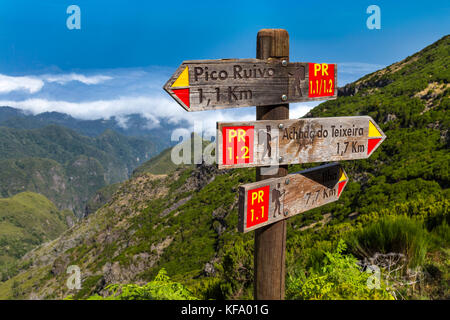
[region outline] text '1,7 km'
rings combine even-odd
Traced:
[[[217,122],[216,149],[216,159],[219,169],[227,169],[249,167],[266,167],[256,169],[256,182],[239,186],[239,201],[238,230],[243,233],[255,230],[254,261],[254,299],[272,300],[284,298],[285,282],[286,232],[285,219],[338,200],[348,182],[348,176],[340,164],[335,162],[287,175],[289,164],[365,159],[370,157],[387,137],[378,125],[370,116],[289,119],[289,103],[319,100],[337,99],[337,65],[326,63],[289,62],[289,35],[285,29],[263,29],[258,32],[256,46],[258,59],[236,59],[184,61],[162,88],[187,111],[197,111],[256,106],[256,121]]]
[[[255,59],[226,59],[222,60],[207,60],[185,61],[176,71],[163,87],[186,111],[195,111],[252,106],[259,106],[293,102],[334,99],[337,97],[337,65],[324,63],[290,63],[286,61],[270,61]]]
[[[264,120],[244,122],[217,122],[216,157],[219,168],[232,168],[262,166],[320,162],[362,159],[368,158],[384,140],[386,136],[373,119],[368,116],[356,116],[352,117],[312,118],[285,120]]]
[[[239,217],[238,230],[242,232],[247,232],[315,208],[338,200],[348,180],[347,175],[339,163],[333,163],[306,170],[279,178],[272,178],[253,183],[242,185],[239,189]]]

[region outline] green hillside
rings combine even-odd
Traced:
[[[191,152],[190,159],[191,159],[190,164],[175,164],[172,160],[172,147],[164,150],[161,153],[142,164],[133,171],[133,177],[145,172],[158,175],[163,174],[169,174],[182,167],[189,168],[194,168],[197,162],[197,164],[201,162],[200,160],[194,161],[194,141],[199,141],[192,138],[191,139],[184,141],[176,151],[180,157],[182,157],[184,148],[190,148]],[[203,150],[211,143],[202,139],[200,136],[196,134],[196,139],[200,139],[202,142]]]
[[[136,176],[144,172],[155,174],[164,174],[172,172],[178,168],[178,165],[174,164],[171,160],[171,152],[172,148],[167,148],[159,154],[148,161],[144,163],[138,167],[133,171],[133,176]]]
[[[96,137],[83,136],[69,129],[54,124],[43,128],[29,130],[0,127],[0,178],[0,195],[6,197],[25,191],[31,191],[43,194],[56,204],[59,209],[71,209],[79,216],[84,214],[86,203],[95,193],[99,189],[109,184],[127,180],[134,168],[158,152],[155,145],[146,139],[129,137],[107,130],[102,134]]]
[[[110,201],[115,193],[119,188],[121,184],[122,183],[117,183],[109,185],[108,185],[96,191],[94,195],[89,200],[86,205],[84,215],[86,216],[90,214],[94,213],[104,205]]]
[[[450,36],[446,36],[437,42],[400,62],[366,76],[342,89],[342,96],[336,100],[323,103],[311,111],[308,116],[315,117],[322,116],[369,115],[377,122],[388,137],[382,146],[381,150],[366,160],[343,162],[345,168],[352,172],[353,186],[361,189],[357,197],[351,199],[353,207],[341,210],[341,219],[351,212],[367,212],[415,199],[432,197],[449,199],[450,174],[450,158],[449,154],[450,140],[450,116],[448,112],[450,105],[449,97],[450,93]]]
[[[340,98],[319,105],[307,116],[371,115],[388,137],[369,159],[342,162],[350,180],[339,201],[288,219],[286,265],[287,272],[286,297],[292,299],[449,299],[450,233],[448,167],[450,161],[449,144],[449,69],[450,37],[447,36],[413,56],[367,76],[339,90]],[[108,203],[53,241],[42,245],[22,259],[24,266],[17,276],[0,284],[0,298],[11,298],[14,291],[19,298],[59,299],[71,295],[76,299],[98,294],[107,295],[106,285],[112,284],[145,283],[153,280],[163,268],[173,281],[181,282],[197,298],[252,298],[253,274],[253,233],[241,234],[237,231],[237,186],[255,180],[255,169],[219,170],[214,166],[201,165],[194,168],[178,168],[165,175],[151,174],[143,167],[135,171],[133,178],[121,184]],[[62,270],[73,264],[79,265],[83,273],[83,282],[81,291],[70,291],[64,284],[68,277]],[[383,278],[378,289],[371,289],[366,286],[370,275],[361,268],[371,264],[380,266]],[[289,166],[291,172],[318,164]],[[398,270],[389,272],[389,267]]]
[[[43,128],[50,125],[56,125],[71,129],[84,136],[97,137],[107,130],[111,130],[126,136],[144,138],[151,141],[159,151],[171,145],[170,135],[172,131],[178,127],[186,125],[188,123],[183,123],[175,125],[160,119],[158,126],[150,125],[152,122],[139,114],[130,114],[126,115],[119,120],[114,116],[108,119],[84,120],[72,117],[68,114],[57,112],[45,112],[37,114],[32,114],[23,110],[5,106],[0,106],[0,126],[19,129],[34,129]],[[122,124],[125,120],[125,126]]]
[[[148,173],[157,176],[156,178],[160,178],[168,174],[170,174],[179,169],[186,168],[193,169],[197,165],[193,164],[176,164],[171,160],[172,148],[167,148],[161,152],[161,153],[142,164],[133,171],[132,176],[136,177],[144,173]],[[88,215],[94,212],[110,201],[115,192],[117,191],[120,186],[120,182],[115,184],[108,185],[96,191],[94,196],[87,202],[85,215]],[[183,147],[190,147],[191,151],[191,163],[194,163],[194,139],[190,139],[182,143]],[[203,147],[205,147],[209,144],[207,141],[203,141]],[[179,149],[179,154],[182,155],[183,151]],[[202,139],[198,136],[199,139]]]
[[[42,243],[55,238],[74,223],[75,216],[69,211],[59,211],[52,202],[42,195],[30,192],[22,192],[10,198],[0,198],[0,267],[2,280],[6,280],[14,271],[14,265],[17,260],[33,248]]]

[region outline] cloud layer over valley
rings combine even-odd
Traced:
[[[78,72],[32,75],[22,75],[16,76],[0,74],[0,106],[8,106],[20,109],[35,114],[54,111],[68,114],[76,118],[88,120],[99,119],[109,119],[114,116],[122,126],[126,126],[126,115],[133,114],[139,114],[148,120],[148,128],[157,128],[162,120],[175,125],[179,124],[184,120],[191,126],[197,121],[202,123],[203,129],[213,132],[217,121],[255,120],[255,107],[201,112],[186,112],[162,90],[162,86],[174,70],[161,67],[147,67],[143,68],[111,69],[85,72]],[[353,81],[367,73],[378,69],[382,66],[363,63],[343,63],[338,65],[338,82],[341,87],[348,81]],[[290,118],[299,118],[320,102],[290,104]]]

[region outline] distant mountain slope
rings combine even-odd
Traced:
[[[0,198],[0,276],[4,279],[9,277],[6,267],[15,264],[13,263],[27,252],[41,243],[55,238],[68,228],[73,225],[75,217],[70,211],[59,211],[52,202],[42,195],[30,192],[22,192],[10,198]]]
[[[133,171],[133,176],[135,176],[145,172],[158,175],[163,174],[169,174],[176,170],[183,167],[188,168],[193,168],[202,162],[201,158],[196,160],[198,161],[194,161],[195,153],[194,139],[192,138],[177,146],[175,150],[171,147],[164,150],[159,154],[151,159],[145,162],[138,167]],[[186,164],[182,163],[178,164],[175,164],[172,159],[172,151],[174,151],[174,155],[179,155],[177,156],[182,157],[184,149],[188,150],[190,148],[191,152],[190,159],[190,164]],[[211,142],[204,140],[198,135],[196,135],[196,141],[202,141],[203,151],[209,144],[210,146]]]
[[[26,116],[23,112],[22,110],[10,107],[5,106],[1,106],[3,107],[0,107],[0,123],[4,122],[17,117],[24,117]]]
[[[371,115],[387,135],[387,140],[366,160],[342,161],[350,180],[339,201],[307,212],[288,220],[286,251],[288,279],[323,271],[324,252],[331,252],[340,240],[348,240],[372,226],[372,239],[364,239],[376,243],[370,251],[384,253],[394,252],[407,256],[414,247],[410,246],[411,241],[422,241],[420,251],[424,281],[419,293],[402,292],[406,296],[425,299],[450,297],[448,288],[450,240],[449,189],[449,71],[450,36],[446,37],[409,58],[365,77],[341,89],[337,100],[324,103],[312,110],[309,116],[330,116]],[[135,175],[117,189],[106,205],[60,237],[28,253],[22,260],[25,265],[16,277],[0,284],[0,298],[10,298],[14,290],[22,298],[58,299],[73,293],[76,298],[86,297],[95,292],[104,293],[104,288],[111,283],[142,283],[151,279],[161,268],[165,268],[172,279],[183,282],[200,296],[208,298],[251,298],[253,278],[253,233],[241,234],[237,232],[237,190],[239,185],[255,180],[255,169],[219,171],[215,166],[202,165],[195,168],[178,168],[167,175],[157,175],[146,172],[145,166],[135,171]],[[64,285],[67,278],[64,270],[71,264],[79,265],[83,273],[82,291],[71,291]],[[391,229],[379,222],[386,216],[400,216],[410,224],[397,223]],[[348,252],[362,260],[367,258],[357,246],[351,247],[349,242]],[[321,220],[324,214],[330,214],[331,218],[308,229],[301,228]],[[387,246],[383,245],[394,231],[400,234]],[[290,166],[290,172],[318,164]]]
[[[90,198],[86,205],[85,209],[85,213],[84,216],[88,216],[90,214],[94,213],[104,205],[110,201],[115,193],[120,187],[122,183],[114,183],[116,184],[111,184],[101,188],[101,189],[97,190],[94,195]]]
[[[83,136],[70,129],[55,125],[50,125],[42,128],[29,130],[4,127],[0,127],[0,178],[0,195],[6,197],[27,190],[43,194],[53,201],[59,207],[74,210],[79,216],[83,214],[85,204],[95,191],[108,184],[126,180],[134,168],[158,152],[153,142],[143,138],[128,137],[112,131],[108,130],[96,137]]]
[[[171,161],[171,154],[172,148],[167,148],[159,154],[135,169],[133,172],[133,177],[142,173],[142,172],[146,172],[154,174],[165,174],[174,171],[178,166]]]
[[[9,196],[27,190],[45,194],[60,208],[67,208],[73,210],[80,216],[90,212],[85,206],[89,199],[95,196],[95,192],[106,185],[127,179],[137,166],[171,145],[170,134],[177,127],[163,120],[157,125],[137,114],[126,115],[119,119],[113,117],[109,119],[85,120],[77,119],[67,114],[56,112],[46,112],[34,115],[15,108],[0,106],[0,148],[3,152],[0,156],[0,176],[4,178],[0,184],[0,195]],[[80,164],[83,171],[89,167],[91,171],[91,175],[83,175],[79,168]]]
[[[109,119],[84,120],[75,118],[67,114],[58,112],[45,112],[35,115],[21,111],[22,110],[5,106],[0,107],[0,108],[0,126],[19,129],[37,129],[45,127],[49,125],[57,125],[69,128],[82,135],[91,137],[95,137],[103,133],[107,130],[112,130],[125,136],[140,137],[153,141],[156,148],[159,151],[172,145],[170,138],[171,132],[176,128],[186,124],[174,125],[165,120],[160,120],[159,123],[155,123],[145,118],[138,114],[131,114],[120,117],[113,117]]]
[[[172,160],[172,152],[174,147],[171,147],[164,150],[158,155],[143,163],[134,170],[133,169],[132,177],[136,177],[144,173],[148,173],[157,176],[161,177],[172,174],[174,171],[184,169],[193,169],[200,164],[194,162],[194,139],[190,139],[182,143],[182,148],[178,148],[174,151],[181,156],[185,147],[191,149],[191,164],[175,164]],[[111,200],[114,194],[120,187],[120,183],[109,185],[98,190],[95,194],[88,202],[85,215],[93,213]],[[203,146],[204,148],[210,144],[210,142],[203,140]],[[197,139],[201,139],[198,135]]]

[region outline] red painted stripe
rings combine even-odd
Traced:
[[[368,155],[371,154],[372,150],[377,146],[382,139],[383,138],[370,138],[372,139],[368,139],[368,148],[367,153]]]
[[[172,89],[175,95],[189,108],[190,108],[190,95],[189,88],[184,88],[186,89]]]
[[[347,182],[347,180],[346,180],[339,182],[338,187],[338,197],[339,197],[343,189]]]

